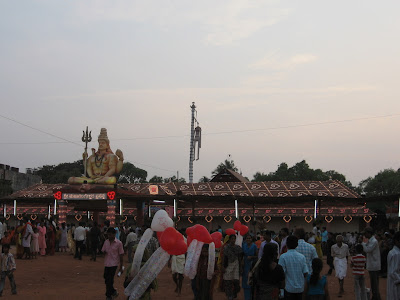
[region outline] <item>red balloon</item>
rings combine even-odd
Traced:
[[[182,235],[176,229],[172,227],[167,227],[161,236],[160,243],[161,247],[167,252],[171,255],[178,255],[185,254],[187,250],[187,246]]]
[[[163,233],[164,232],[156,232],[158,239],[159,242],[161,238],[161,237]]]
[[[211,234],[211,236],[215,245],[215,248],[220,248],[222,245],[222,240],[221,242],[222,236],[223,235],[219,232],[215,232]]]
[[[195,239],[204,243],[205,243],[209,244],[213,242],[213,239],[212,239],[210,234],[207,229],[203,226],[201,225],[197,225],[196,229],[195,227],[195,232],[194,239]]]
[[[240,234],[240,235],[244,236],[249,230],[248,226],[244,225],[241,225]]]
[[[225,233],[228,235],[235,235],[236,233],[234,229],[230,228],[228,229],[226,229]]]
[[[238,220],[234,222],[234,230],[239,231],[240,231],[242,223],[241,225],[241,222]]]

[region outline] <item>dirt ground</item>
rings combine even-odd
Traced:
[[[56,253],[56,256],[46,256],[31,260],[16,260],[17,264],[17,269],[15,273],[15,277],[18,295],[11,295],[10,285],[7,278],[6,283],[3,293],[3,298],[8,299],[55,299],[59,300],[66,299],[105,299],[105,286],[103,278],[103,258],[99,256],[96,262],[90,261],[88,256],[84,256],[82,260],[76,260],[68,253]],[[158,277],[158,290],[152,293],[152,299],[156,300],[173,299],[178,298],[174,292],[175,286],[171,277],[170,270],[166,267]],[[345,280],[345,295],[341,298],[337,298],[338,283],[334,275],[330,276],[328,280],[331,299],[354,299],[353,284],[350,267],[348,270],[348,276]],[[185,277],[183,287],[182,294],[178,299],[185,300],[193,300],[193,295],[191,289],[189,280]],[[115,276],[115,286],[120,294],[117,299],[127,299],[123,294],[123,276],[119,277]],[[380,278],[380,290],[382,299],[386,299],[386,279]],[[225,294],[215,291],[214,298],[219,300],[226,299]],[[366,277],[367,287],[369,287],[369,279],[367,274]],[[241,293],[238,299],[243,299],[243,293]],[[326,264],[324,272],[328,271]],[[13,254],[16,249],[12,249]]]

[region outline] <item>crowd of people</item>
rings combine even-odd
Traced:
[[[207,278],[208,257],[208,244],[204,245],[200,255],[196,276],[191,282],[194,299],[199,300],[213,299],[213,293],[217,289],[225,293],[228,300],[237,298],[242,287],[245,300],[258,299],[329,299],[334,295],[340,297],[345,296],[344,285],[350,267],[353,277],[355,299],[367,300],[371,293],[372,299],[381,299],[379,288],[379,277],[387,277],[387,299],[400,299],[400,233],[393,230],[382,232],[376,232],[369,226],[363,232],[331,233],[314,225],[312,232],[307,232],[302,228],[295,228],[291,231],[284,227],[277,233],[267,230],[257,233],[250,232],[244,238],[242,243],[236,241],[238,235],[225,235],[220,226],[217,230],[223,234],[223,243],[221,248],[217,249],[214,275],[211,280]],[[39,222],[25,219],[15,228],[7,228],[4,222],[0,224],[0,232],[2,251],[0,259],[1,266],[0,297],[7,277],[10,281],[13,295],[17,291],[13,273],[16,269],[15,259],[9,250],[11,244],[16,244],[16,259],[33,259],[39,256],[52,255],[56,252],[70,252],[75,259],[81,260],[84,255],[89,256],[91,261],[96,261],[97,255],[104,255],[104,278],[106,286],[106,299],[112,299],[119,295],[114,286],[114,278],[119,265],[119,274],[124,273],[123,260],[126,252],[128,262],[124,284],[125,288],[132,279],[130,274],[133,258],[142,234],[142,228],[134,225],[122,224],[111,227],[108,221],[100,226],[96,223],[62,224],[58,228],[54,221],[45,219]],[[171,269],[172,277],[177,295],[181,295],[184,278],[185,254],[177,256],[172,256],[168,264]],[[157,235],[153,235],[146,248],[142,260],[142,266],[159,247]],[[329,291],[327,281],[334,272],[340,286],[338,291]],[[157,279],[155,279],[140,299],[150,299],[151,291],[157,289]],[[324,255],[329,269],[326,274],[322,274]],[[366,271],[368,271],[370,283],[365,282]],[[185,229],[180,229],[181,234],[185,234]]]

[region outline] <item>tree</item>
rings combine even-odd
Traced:
[[[150,183],[162,183],[164,182],[163,177],[159,176],[155,176],[157,175],[154,176],[151,178],[149,180]]]
[[[400,194],[400,169],[396,170],[392,169],[386,169],[381,171],[376,175],[374,177],[370,177],[360,182],[358,189],[359,193],[364,194],[367,196],[383,196],[387,195]]]
[[[225,169],[229,169],[234,171],[237,172],[238,170],[238,169],[235,165],[234,161],[232,160],[226,159],[224,162],[220,163],[212,173],[213,177],[214,176],[221,172]]]
[[[82,176],[83,170],[83,160],[79,160],[71,163],[61,163],[57,165],[45,165],[41,167],[33,169],[33,174],[40,176],[42,178],[42,182],[48,184],[66,183],[69,177],[78,177]]]
[[[204,176],[199,179],[199,183],[201,183],[210,182],[210,179],[208,177]]]
[[[254,175],[252,181],[256,182],[269,181],[303,181],[307,180],[324,181],[331,179],[340,181],[350,188],[354,188],[353,187],[350,181],[346,181],[346,177],[342,174],[338,173],[337,171],[331,170],[325,172],[320,169],[314,169],[310,168],[306,161],[304,160],[297,163],[293,166],[289,168],[287,163],[281,163],[275,172],[271,172],[267,174],[258,172]]]
[[[164,183],[175,182],[182,183],[186,183],[186,182],[185,178],[179,178],[179,179],[175,176],[171,176],[173,177],[165,178],[163,179]]]
[[[131,163],[126,161],[123,165],[123,167],[118,180],[118,183],[141,183],[146,182],[147,175],[147,171],[144,170],[135,166]]]

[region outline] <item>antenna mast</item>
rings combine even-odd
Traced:
[[[195,149],[197,143],[198,150],[197,157],[198,155],[197,161],[199,158],[199,151],[201,147],[201,129],[197,120],[197,113],[196,109],[195,102],[192,102],[191,109],[191,131],[190,146],[190,150],[189,171],[189,183],[193,183],[193,163],[195,159]],[[195,126],[195,122],[196,124],[196,129]]]

